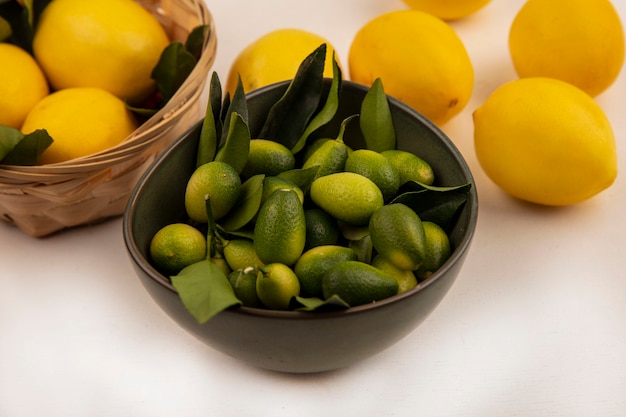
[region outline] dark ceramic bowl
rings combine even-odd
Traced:
[[[143,285],[154,300],[175,322],[212,348],[257,367],[286,372],[303,373],[326,371],[348,366],[382,351],[408,335],[435,309],[453,284],[465,260],[477,221],[477,196],[474,186],[449,236],[453,250],[449,259],[438,271],[416,288],[373,304],[364,305],[337,312],[306,312],[278,311],[241,307],[225,310],[201,326],[185,309],[169,280],[152,267],[148,260],[149,242],[156,231],[167,224],[185,220],[184,193],[186,183],[195,167],[196,150],[200,129],[199,123],[173,143],[152,165],[138,183],[130,199],[124,216],[123,235],[133,265]],[[458,185],[473,182],[472,175],[459,151],[439,129],[421,115],[395,99],[389,98],[396,128],[398,148],[414,152],[431,163],[439,185]],[[265,118],[271,105],[278,100],[287,87],[285,82],[251,92],[249,96],[250,129],[255,132]],[[340,108],[335,121],[329,125],[329,137],[335,137],[339,124],[345,117],[359,112],[361,102],[368,89],[364,87],[344,80],[340,101]],[[362,141],[356,122],[357,129],[347,130],[344,139],[350,146],[359,147]]]

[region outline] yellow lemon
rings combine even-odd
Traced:
[[[509,34],[509,49],[515,69],[520,77],[532,77],[536,76],[557,78],[575,85],[594,97],[611,86],[619,74],[624,62],[624,31],[618,14],[613,5],[607,0],[528,0],[518,12],[511,26]]]
[[[441,125],[460,112],[467,104],[473,91],[474,73],[473,66],[463,43],[451,26],[435,16],[416,10],[398,10],[381,15],[366,23],[357,33],[352,42],[349,52],[349,70],[352,81],[370,86],[377,77],[381,79],[386,93],[408,104],[437,124]]]
[[[305,30],[289,28],[284,28],[269,32],[254,41],[244,48],[236,57],[229,71],[226,87],[232,96],[237,84],[239,74],[241,78],[244,91],[249,92],[260,87],[274,83],[294,78],[302,61],[324,42],[327,46],[324,77],[333,77],[332,60],[334,49],[329,41],[317,34]],[[339,62],[338,57],[334,58]]]
[[[455,20],[460,19],[476,12],[488,4],[492,0],[403,0],[409,7],[426,12],[445,20]]]
[[[92,154],[117,145],[137,128],[137,122],[122,100],[104,90],[97,88],[71,88],[54,92],[44,98],[35,105],[28,114],[21,129],[25,135],[39,129],[45,129],[53,139],[52,145],[44,151],[38,163],[43,164],[57,163]]]
[[[129,0],[54,0],[44,10],[37,26],[33,42],[34,54],[55,90],[72,87],[100,87],[131,103],[136,104],[154,92],[155,84],[151,77],[151,73],[164,49],[170,43],[167,34],[156,18],[136,2]]]
[[[6,43],[0,43],[0,80],[0,125],[10,126],[16,129],[20,128],[27,114],[35,104],[48,94],[49,90],[46,78],[33,57],[24,50],[14,45]]]
[[[617,173],[616,143],[611,125],[601,107],[587,94],[571,84],[551,78],[525,78],[501,85],[474,113],[474,140],[477,157],[486,174],[505,191],[518,198],[540,204],[557,206],[578,203],[590,198],[610,186],[615,180]]]

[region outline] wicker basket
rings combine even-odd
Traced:
[[[99,153],[60,163],[37,166],[18,166],[0,165],[0,219],[16,226],[28,235],[36,237],[46,236],[66,228],[95,223],[123,213],[130,194],[139,177],[162,149],[203,116],[203,106],[200,100],[207,82],[209,70],[214,61],[217,41],[213,19],[203,0],[137,0],[162,23],[172,40],[184,41],[191,30],[198,25],[207,24],[209,28],[201,58],[188,78],[166,106],[144,123],[119,145]]]

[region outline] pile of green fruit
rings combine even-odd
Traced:
[[[247,101],[240,83],[233,95],[222,98],[221,84],[216,74],[212,76],[206,115],[201,128],[195,170],[189,179],[185,193],[185,205],[188,222],[166,225],[156,233],[150,244],[151,263],[161,272],[169,277],[187,310],[202,324],[222,310],[233,306],[304,311],[340,309],[378,301],[416,287],[446,262],[452,250],[446,230],[467,198],[471,183],[449,187],[437,186],[435,175],[428,162],[412,153],[396,149],[396,139],[391,110],[380,79],[370,87],[362,102],[360,112],[343,120],[335,137],[321,137],[318,130],[335,118],[340,102],[341,72],[334,61],[334,75],[327,92],[324,88],[323,70],[326,46],[322,45],[306,58],[281,98],[272,106],[259,133],[253,138],[249,129]],[[366,146],[354,150],[343,141],[348,124],[358,122]]]

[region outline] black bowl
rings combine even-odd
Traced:
[[[187,311],[168,279],[151,266],[148,259],[149,242],[156,231],[167,224],[185,220],[184,192],[187,181],[194,169],[200,126],[199,122],[172,144],[148,169],[138,183],[129,201],[124,215],[123,232],[125,243],[137,275],[152,298],[175,322],[212,348],[257,367],[285,372],[306,373],[325,371],[346,367],[380,352],[399,341],[415,329],[437,306],[453,284],[465,260],[476,225],[478,206],[476,190],[473,186],[468,199],[461,210],[449,235],[453,251],[446,263],[435,273],[417,287],[405,293],[374,303],[331,312],[307,312],[279,311],[241,307],[227,309],[200,326]],[[417,154],[432,165],[438,185],[458,185],[473,182],[472,175],[461,154],[450,140],[429,120],[399,101],[389,98],[397,135],[397,147]],[[288,87],[285,81],[249,93],[249,122],[252,133],[256,131],[265,119],[271,105],[277,101]],[[344,80],[342,87],[338,114],[328,128],[330,138],[335,136],[342,119],[358,112],[367,87]],[[351,123],[343,139],[354,148],[362,147],[362,140],[357,123]]]

